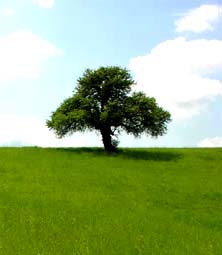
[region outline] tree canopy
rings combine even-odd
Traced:
[[[123,131],[136,137],[140,137],[140,135],[144,133],[154,137],[163,135],[167,130],[167,124],[170,120],[170,113],[157,105],[155,98],[146,96],[143,92],[132,92],[132,86],[136,84],[130,73],[127,69],[115,66],[109,67],[101,67],[96,70],[87,69],[77,81],[77,85],[71,97],[63,101],[59,107],[52,114],[47,123],[48,128],[54,131],[59,138],[61,138],[68,134],[71,134],[78,131],[95,130],[100,132],[104,146],[106,151],[110,152],[115,151],[118,144],[118,135]]]

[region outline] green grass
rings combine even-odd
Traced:
[[[51,149],[29,148],[0,148],[0,254],[54,255],[59,254],[69,255],[74,254],[118,254],[122,255],[127,254],[167,254],[222,255],[222,149],[122,149],[118,155],[108,156],[100,149]]]

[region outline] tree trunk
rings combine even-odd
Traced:
[[[102,136],[102,140],[104,145],[105,151],[110,152],[115,152],[116,150],[115,146],[113,146],[112,141],[111,134],[111,130],[108,129],[110,128],[105,128],[107,129],[104,129],[100,131]]]

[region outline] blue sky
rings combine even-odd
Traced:
[[[65,1],[57,0],[1,0],[0,7],[0,145],[5,146],[33,145],[44,146],[102,146],[101,139],[98,134],[90,133],[81,134],[77,133],[70,137],[59,140],[45,127],[45,121],[61,102],[72,94],[76,84],[76,80],[86,68],[95,68],[105,65],[118,65],[129,68],[137,81],[137,90],[142,90],[149,96],[154,96],[159,104],[171,112],[173,120],[169,126],[168,133],[164,136],[157,139],[152,139],[146,136],[138,139],[122,134],[120,138],[120,146],[162,146],[173,147],[222,146],[222,13],[222,0],[213,1],[189,0],[122,1],[112,0],[104,1],[100,0],[90,1],[69,0]]]

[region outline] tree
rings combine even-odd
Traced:
[[[118,136],[122,130],[129,134],[139,137],[143,133],[156,137],[164,134],[167,129],[167,124],[170,120],[170,113],[158,106],[155,99],[151,97],[147,97],[143,92],[131,92],[132,87],[135,83],[130,73],[127,69],[121,68],[117,66],[110,67],[102,67],[96,70],[87,69],[82,76],[77,81],[77,86],[73,95],[62,103],[51,116],[47,123],[48,128],[55,131],[56,135],[61,138],[68,134],[71,134],[77,131],[96,130],[101,134],[103,143],[106,151],[111,152],[115,151],[118,144]]]

